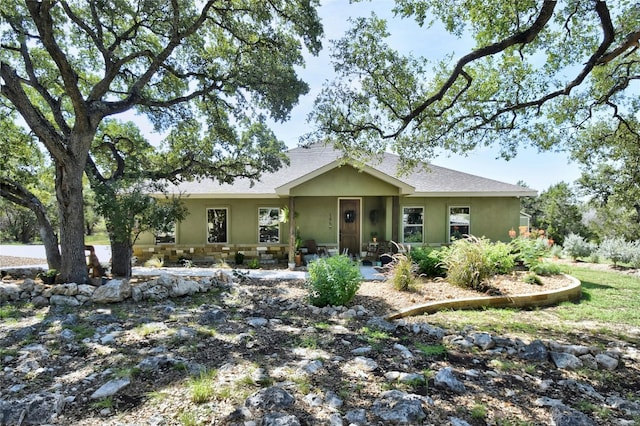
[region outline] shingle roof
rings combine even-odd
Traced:
[[[426,170],[421,167],[406,175],[399,175],[397,172],[399,157],[393,154],[385,153],[380,162],[373,161],[365,166],[362,170],[396,186],[406,189],[401,193],[412,196],[428,197],[439,196],[533,196],[538,195],[535,190],[429,164]],[[298,147],[287,151],[291,163],[274,173],[266,173],[252,187],[248,179],[237,179],[234,184],[220,184],[211,180],[183,183],[176,190],[182,193],[198,197],[210,196],[215,197],[225,196],[232,197],[271,197],[288,194],[288,188],[299,184],[341,165],[341,153],[331,147],[320,144],[315,144],[309,147]]]

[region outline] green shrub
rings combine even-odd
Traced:
[[[524,276],[523,281],[526,283],[540,285],[542,284],[540,277],[533,272],[529,272]]]
[[[254,258],[248,261],[247,267],[250,269],[258,269],[260,266],[260,262],[258,258]]]
[[[500,242],[496,242],[492,244],[489,243],[484,246],[487,259],[492,267],[495,274],[507,274],[512,272],[515,266],[515,256],[512,252],[511,245]]]
[[[636,241],[634,244],[634,248],[633,248],[631,256],[630,263],[633,268],[640,268],[640,241]]]
[[[541,262],[531,267],[530,271],[538,275],[547,276],[560,274],[560,268],[557,264],[549,262]]]
[[[571,257],[574,261],[582,257],[582,258],[589,257],[597,248],[595,244],[587,241],[582,237],[578,235],[571,233],[565,238],[563,246],[563,253],[567,256]]]
[[[550,249],[549,251],[549,255],[554,258],[562,258],[563,254],[563,250],[562,246],[554,244]]]
[[[470,236],[462,239],[457,240],[449,247],[445,251],[445,255],[443,263],[447,271],[447,280],[452,284],[467,288],[476,289],[481,289],[484,281],[493,274],[494,269],[488,258],[486,247],[488,243],[488,240]]]
[[[410,252],[410,258],[418,267],[417,273],[430,278],[443,277],[446,275],[446,271],[443,266],[444,250],[436,249],[425,247],[418,247],[412,249]]]
[[[309,302],[315,306],[321,307],[329,305],[344,305],[352,300],[359,288],[362,277],[358,265],[351,260],[348,256],[339,255],[327,258],[321,258],[311,263],[308,268],[309,278],[307,282],[307,288],[309,292]]]
[[[601,243],[598,250],[598,254],[602,257],[611,260],[616,267],[618,263],[629,263],[633,258],[635,243],[625,241],[623,238],[617,237],[612,238],[606,238]]]
[[[547,239],[542,237],[537,237],[535,238],[523,236],[519,236],[511,241],[512,251],[515,255],[516,261],[524,264],[529,269],[539,263],[548,252],[549,248]]]

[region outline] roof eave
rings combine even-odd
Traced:
[[[412,197],[429,197],[433,198],[440,197],[518,197],[532,197],[537,196],[537,191],[435,191],[433,192],[417,192],[409,196]]]

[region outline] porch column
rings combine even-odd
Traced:
[[[397,220],[397,207],[395,201],[395,197],[386,197],[385,202],[385,236],[387,240],[397,241],[398,232],[397,227],[398,227]]]
[[[295,221],[295,200],[293,196],[289,196],[289,216],[288,220],[289,224],[289,245],[288,262],[289,264],[294,263],[295,259],[294,257],[295,255],[296,226]]]
[[[385,210],[386,208],[385,217],[385,234],[388,240],[398,242],[399,235],[402,231],[398,229],[402,227],[398,225],[400,217],[400,197],[387,197],[385,201]]]

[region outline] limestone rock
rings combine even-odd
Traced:
[[[557,352],[553,351],[550,352],[551,358],[557,368],[565,369],[570,370],[574,370],[582,367],[583,365],[582,361],[577,357],[569,353],[563,352]]]
[[[169,289],[169,297],[178,297],[188,295],[193,295],[201,290],[200,286],[197,281],[181,279],[177,279]]]
[[[37,308],[48,306],[50,302],[48,298],[41,296],[37,296],[32,299],[32,304]]]
[[[266,414],[262,420],[262,426],[300,426],[300,423],[296,416],[285,413],[279,412]]]
[[[598,366],[604,369],[609,370],[614,370],[617,368],[619,361],[615,358],[605,354],[597,354],[595,357],[596,362]]]
[[[91,298],[94,303],[109,303],[120,302],[130,297],[131,295],[131,287],[128,280],[124,279],[121,280],[117,279],[112,279],[102,286],[96,288],[91,297]]]
[[[374,327],[380,330],[388,332],[393,332],[397,329],[398,325],[390,322],[380,317],[375,317],[370,319],[366,324],[370,327]]]
[[[55,285],[52,289],[52,295],[74,296],[78,294],[78,285],[75,283],[66,283],[64,284]]]
[[[294,403],[294,399],[293,396],[283,389],[278,387],[269,387],[256,392],[245,401],[245,406],[249,408],[268,410],[280,410],[288,407]]]
[[[434,383],[436,387],[447,389],[460,394],[461,394],[467,391],[463,383],[458,380],[455,376],[452,367],[445,367],[438,371],[435,377]]]
[[[484,350],[492,349],[497,345],[489,333],[475,333],[471,336],[474,344]]]
[[[541,340],[535,340],[528,345],[524,347],[520,355],[520,357],[526,360],[537,361],[546,361],[548,358],[548,352],[547,348]]]
[[[205,312],[200,316],[199,323],[203,325],[209,325],[219,323],[226,321],[227,316],[226,312],[220,309],[214,309],[209,310]]]
[[[3,283],[0,287],[0,302],[7,301],[14,301],[19,300],[21,291],[21,289],[19,285],[11,283]]]
[[[561,406],[557,406],[552,409],[552,420],[556,426],[595,426],[596,424],[592,419],[585,414],[579,411],[573,409],[563,405]]]
[[[372,406],[372,413],[385,422],[393,424],[402,424],[409,425],[420,424],[421,421],[426,418],[426,414],[422,408],[423,402],[420,396],[396,390],[391,390],[383,393],[379,399],[375,400]]]
[[[169,290],[165,287],[161,285],[155,285],[150,287],[147,291],[143,292],[143,298],[154,301],[166,300],[169,296]]]
[[[66,306],[79,306],[81,305],[80,301],[76,298],[72,296],[57,295],[53,295],[49,298],[49,302],[51,305]]]
[[[65,402],[64,396],[57,393],[40,393],[30,395],[22,399],[16,400],[0,400],[0,424],[5,425],[42,425],[52,423],[57,416],[62,412]]]
[[[109,381],[96,390],[90,397],[92,399],[100,399],[115,395],[117,393],[131,383],[129,377],[125,377],[118,379]]]

